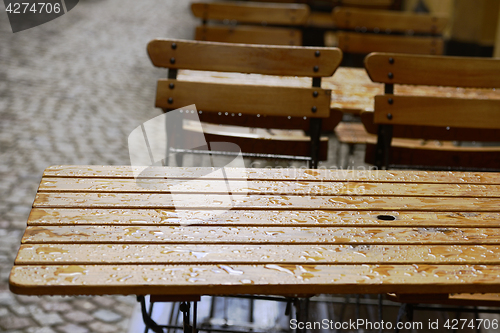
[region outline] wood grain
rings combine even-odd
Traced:
[[[500,173],[464,172],[438,172],[393,170],[389,171],[375,170],[354,170],[320,169],[315,170],[292,168],[275,169],[249,168],[245,169],[231,168],[224,168],[226,173],[225,177],[214,168],[204,167],[195,168],[159,167],[150,167],[144,175],[145,178],[173,179],[194,179],[202,177],[206,179],[235,179],[258,180],[325,181],[347,181],[405,183],[409,182],[420,183],[474,184],[484,185],[489,184],[500,184]],[[134,178],[134,170],[141,170],[140,168],[129,166],[67,165],[55,165],[46,168],[43,175],[47,177],[70,177],[93,178]]]
[[[441,293],[470,292],[500,292],[500,286],[497,282],[500,269],[498,265],[392,265],[388,264],[368,265],[288,265],[284,263],[264,266],[244,265],[125,265],[116,266],[110,265],[15,266],[11,272],[10,281],[11,290],[16,293],[36,295],[50,294],[55,295],[67,295],[90,294],[94,295],[113,294],[201,295],[234,294],[290,294],[291,290],[300,293],[312,294],[353,293],[385,293],[389,292],[412,293],[434,293],[438,285]],[[456,279],[449,278],[456,275]]]
[[[338,46],[343,52],[350,53],[357,53],[366,54],[372,52],[387,52],[429,55],[438,55],[443,53],[443,49],[444,43],[442,38],[436,37],[416,36],[410,37],[398,35],[388,35],[365,33],[349,32],[337,31]]]
[[[215,26],[203,25],[196,27],[195,33],[195,40],[231,43],[260,44],[261,45],[283,45],[302,46],[302,30],[273,27],[247,26],[240,25],[234,26],[227,26],[223,25]]]
[[[491,58],[438,56],[419,56],[399,54],[374,53],[369,55],[365,59],[365,67],[372,81],[377,82],[386,83],[420,85],[439,86],[467,87],[474,88],[500,88],[500,60]],[[390,57],[394,60],[392,64],[388,61]],[[391,79],[388,75],[389,71],[393,74]],[[493,93],[495,96],[499,93]]]
[[[177,80],[159,80],[157,86],[156,107],[174,109],[183,107],[187,105],[196,104],[197,108],[207,112],[229,112],[255,115],[259,114],[275,116],[285,116],[327,118],[330,114],[330,102],[331,90],[315,88],[273,87],[249,85],[237,85],[194,82],[185,82]],[[315,98],[313,94],[315,90],[318,94]],[[174,84],[175,88],[171,88],[170,84]]]
[[[500,100],[482,100],[438,97],[403,96],[388,94],[375,97],[375,105],[374,122],[377,124],[392,124],[407,125],[430,126],[487,129],[500,129]],[[479,134],[475,141],[483,141]],[[392,103],[388,100],[392,98]],[[387,116],[391,113],[391,117]]]
[[[238,22],[247,23],[286,25],[302,25],[306,22],[310,12],[309,7],[303,4],[254,3],[250,2],[234,2],[191,3],[191,10],[194,16],[206,20],[234,20]]]
[[[336,48],[329,48],[282,46],[267,45],[263,46],[255,45],[192,41],[169,39],[156,39],[148,43],[147,49],[150,59],[155,66],[170,68],[230,72],[253,73],[273,75],[321,77],[332,76],[342,59],[342,52]],[[319,56],[316,56],[316,51],[319,51]],[[201,53],[204,57],[198,57]],[[174,58],[174,64],[170,61]],[[172,48],[174,42],[176,47]],[[317,66],[317,71],[313,70]]]
[[[336,7],[333,12],[333,16],[336,26],[341,29],[347,29],[364,28],[369,30],[378,29],[383,33],[388,29],[392,32],[407,32],[433,34],[442,34],[448,23],[448,18],[440,14],[428,14],[392,11],[386,10],[371,10],[340,7]]]

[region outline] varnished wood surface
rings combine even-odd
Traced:
[[[384,34],[388,28],[390,32],[405,32],[435,34],[442,34],[448,22],[447,16],[436,14],[427,14],[379,10],[368,10],[342,7],[338,7],[333,10],[333,15],[336,26],[341,29],[349,29],[351,30],[364,28],[370,30],[377,29]]]
[[[11,290],[24,294],[146,294],[187,295],[246,293],[271,294],[290,293],[291,287],[297,293],[432,293],[438,285],[442,293],[500,292],[500,284],[497,277],[500,272],[500,173],[409,172],[278,169],[226,169],[227,182],[218,170],[207,168],[174,168],[152,167],[143,179],[134,179],[132,167],[92,166],[52,166],[45,171],[10,279]],[[227,204],[227,191],[236,205]]]
[[[285,25],[304,25],[308,18],[310,11],[308,6],[304,4],[255,3],[249,2],[196,2],[191,4],[191,9],[194,16],[206,20],[233,20],[238,22],[247,23]]]
[[[203,25],[196,27],[195,33],[195,40],[231,43],[260,44],[269,45],[285,45],[302,46],[302,34],[301,30],[297,29],[274,27],[249,26],[241,25],[236,26],[218,25]]]
[[[444,42],[442,38],[430,36],[414,36],[410,37],[401,35],[391,35],[340,31],[336,33],[338,45],[328,45],[339,47],[343,52],[352,53],[367,54],[371,52],[386,52],[432,55],[439,55],[443,53]],[[327,37],[328,41],[333,38]]]
[[[374,111],[374,96],[384,94],[384,88],[382,83],[372,82],[369,77],[365,69],[355,68],[339,67],[333,76],[322,79],[322,88],[332,90],[330,108],[358,114],[362,111]],[[223,73],[205,72],[186,70],[179,71],[178,80],[222,83],[259,84],[273,86],[284,86],[307,87],[311,87],[311,80],[306,78],[265,76],[265,80],[262,75],[253,75],[234,73]],[[500,92],[489,89],[474,89],[450,87],[441,87],[402,85],[397,84],[394,88],[395,93],[407,95],[465,98],[500,99]],[[383,72],[385,77],[389,72]]]
[[[273,75],[278,75],[327,77],[332,75],[339,65],[343,55],[338,48],[299,47],[289,46],[234,44],[211,42],[205,42],[170,39],[156,39],[148,43],[147,50],[153,65],[166,68],[247,73],[253,73]],[[203,57],[198,56],[203,53]]]

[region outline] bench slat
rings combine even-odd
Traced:
[[[271,264],[285,261],[289,264],[370,264],[383,262],[389,264],[500,264],[500,258],[496,255],[500,250],[500,246],[483,245],[479,246],[457,245],[414,246],[406,245],[319,245],[315,246],[307,245],[201,245],[197,244],[189,245],[180,244],[170,245],[105,244],[101,245],[91,244],[34,244],[32,245],[22,245],[15,261],[15,265],[61,265],[65,264],[80,265],[97,264],[118,265],[139,263],[144,264],[201,264],[205,263],[220,264]]]
[[[315,170],[290,168],[278,169],[269,169],[249,168],[245,169],[229,168],[224,168],[228,179],[270,180],[311,181],[351,181],[388,182],[395,183],[400,182],[466,184],[500,184],[500,173],[460,172],[452,172],[403,171],[393,170],[389,171],[373,170],[351,170],[319,169]],[[56,165],[45,168],[44,177],[72,177],[95,178],[134,178],[133,170],[143,170],[139,167],[123,166],[88,166]],[[215,173],[216,169],[209,168],[150,167],[146,175],[151,178],[186,179],[193,179],[203,177],[207,179],[224,179],[221,172]]]
[[[500,267],[496,265],[324,265],[305,265],[201,265],[197,266],[185,265],[84,265],[62,266],[15,266],[11,272],[10,281],[11,290],[15,293],[35,295],[40,294],[65,295],[90,294],[94,295],[111,294],[156,294],[203,295],[208,294],[290,294],[290,292],[301,294],[366,293],[435,293],[438,284],[441,293],[472,292],[478,293],[487,292],[491,293],[500,292],[500,286],[496,282],[500,273]],[[219,283],[223,275],[225,284]],[[457,280],[448,278],[457,275]]]
[[[253,180],[245,181],[239,181],[233,180],[229,181],[197,179],[191,180],[167,179],[161,183],[154,179],[122,179],[118,180],[106,178],[61,178],[43,177],[38,192],[114,192],[118,193],[125,192],[132,193],[136,192],[155,193],[225,193],[229,191],[232,193],[274,195],[350,195],[354,194],[361,195],[405,196],[474,197],[500,197],[500,185],[438,184],[392,183],[344,182],[321,182],[257,181]]]
[[[365,57],[365,67],[372,81],[376,82],[385,83],[437,86],[445,86],[479,88],[500,88],[500,61],[490,58],[438,56],[421,57],[401,54],[381,53],[375,53]],[[389,58],[393,58],[393,63],[389,63]],[[388,72],[393,73],[390,79]],[[460,71],[455,70],[460,67]]]
[[[302,46],[302,32],[297,29],[292,29],[273,27],[247,26],[237,25],[239,26],[226,26],[222,25],[218,26],[212,26],[205,25],[196,27],[195,34],[195,40],[210,41],[228,43],[242,43],[249,44],[272,45],[287,45]]]
[[[500,244],[500,235],[497,228],[438,228],[370,227],[363,228],[349,227],[243,227],[199,226],[188,225],[184,226],[44,226],[28,227],[22,239],[23,244],[95,243],[104,244],[118,243],[125,244],[176,244],[180,243],[217,244],[313,244],[355,244],[361,242],[369,244],[400,244],[404,245],[439,244]]]
[[[336,48],[301,47],[268,45],[231,44],[212,42],[202,42],[170,39],[157,39],[150,42],[147,47],[148,53],[154,65],[158,67],[212,71],[250,73],[290,76],[323,77],[331,77],[342,60],[342,52]],[[315,66],[318,66],[317,71],[313,71]],[[203,53],[203,57],[195,56]],[[174,42],[177,47],[172,48]],[[318,50],[319,56],[315,55]]]
[[[409,197],[345,196],[313,196],[245,195],[191,194],[125,193],[97,193],[93,192],[87,193],[46,192],[37,194],[32,207],[39,208],[174,208],[188,208],[211,209],[215,207],[222,209],[230,209],[234,207],[238,209],[268,209],[291,210],[305,209],[348,210],[391,210],[414,211],[450,211],[461,212],[474,211],[478,212],[483,211],[495,212],[500,211],[497,198],[431,197]]]
[[[469,128],[500,129],[500,100],[491,100],[469,99],[442,97],[403,96],[387,94],[385,95],[375,96],[375,105],[374,122],[378,124],[393,124],[427,126]],[[482,141],[480,134],[475,141]],[[388,100],[392,98],[392,103]],[[388,114],[392,115],[390,118]]]
[[[243,23],[253,23],[262,24],[260,23],[283,25],[304,25],[307,21],[310,11],[308,6],[304,4],[291,4],[269,3],[235,2],[231,2],[191,3],[191,10],[194,16],[206,20],[234,20]]]
[[[179,225],[181,216],[196,225],[245,226],[325,226],[356,226],[361,225],[382,227],[387,226],[393,227],[415,225],[422,227],[500,227],[500,213],[486,212],[487,213],[419,212],[376,211],[350,211],[300,210],[293,211],[273,210],[230,210],[218,215],[213,210],[201,211],[178,211],[171,209],[83,209],[71,209],[33,208],[27,221],[29,226],[66,225],[130,225],[135,226],[146,225],[150,226],[163,225]],[[381,219],[377,216],[385,216],[386,220]],[[212,217],[206,220],[206,216]]]
[[[273,87],[267,86],[206,83],[198,82],[188,82],[176,80],[158,80],[155,106],[161,108],[176,109],[195,104],[198,109],[208,112],[227,112],[257,115],[262,114],[277,116],[327,118],[330,114],[330,107],[331,91],[319,88]],[[313,94],[315,90],[318,94],[315,98]],[[170,88],[173,83],[175,88]]]

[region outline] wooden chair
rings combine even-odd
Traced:
[[[366,159],[380,168],[389,168],[393,166],[403,166],[444,169],[500,170],[500,146],[468,147],[457,147],[450,142],[453,141],[500,142],[500,99],[462,98],[394,94],[394,85],[398,84],[493,89],[500,87],[500,59],[454,57],[409,55],[380,53],[372,53],[365,59],[365,66],[372,81],[385,84],[385,95],[375,96],[375,109],[373,115],[373,122],[377,127],[378,139],[376,147],[372,145],[367,146]],[[449,142],[440,146],[416,145],[403,147],[391,145],[393,137],[426,140],[444,140]],[[374,127],[367,126],[367,132],[374,132]]]
[[[325,46],[337,46],[345,53],[367,54],[371,52],[385,52],[438,55],[443,54],[443,41],[442,34],[447,24],[447,17],[435,14],[420,14],[381,10],[370,10],[354,8],[336,7],[332,13],[338,32],[329,32],[325,37]]]
[[[302,32],[298,27],[305,25],[309,15],[309,7],[304,4],[270,3],[260,3],[237,1],[226,1],[205,3],[198,2],[191,5],[191,9],[194,16],[202,19],[203,25],[196,27],[195,40],[237,43],[276,45],[302,45]],[[209,24],[207,21],[218,22],[218,24]]]
[[[198,108],[200,121],[218,125],[204,125],[204,133],[207,141],[231,142],[237,144],[247,156],[266,157],[273,156],[287,158],[295,157],[309,162],[309,167],[316,168],[319,160],[325,160],[327,156],[328,138],[321,138],[322,119],[326,120],[327,126],[333,126],[341,120],[341,112],[331,114],[330,109],[331,90],[321,89],[321,77],[332,76],[341,61],[342,53],[338,48],[325,48],[270,46],[162,39],[157,39],[148,43],[148,53],[155,66],[169,68],[169,79],[159,80],[156,99],[156,106],[164,109],[165,112],[193,104]],[[242,84],[183,81],[176,79],[178,69],[262,74],[262,84]],[[265,85],[266,75],[311,77],[312,87],[290,87]],[[249,135],[247,127],[256,128],[264,128],[265,135]],[[292,128],[300,130],[300,134],[287,132]],[[302,130],[307,130],[310,135],[305,137]],[[233,126],[228,128],[219,124]],[[248,134],[241,134],[246,130]]]

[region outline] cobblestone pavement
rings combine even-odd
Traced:
[[[128,320],[135,304],[134,297],[30,297],[15,295],[8,290],[8,277],[43,170],[50,164],[97,164],[120,165],[129,164],[127,144],[127,136],[136,126],[160,113],[153,105],[156,79],[167,73],[152,66],[146,53],[146,43],[154,37],[192,38],[195,22],[190,13],[188,0],[82,0],[71,12],[55,20],[34,28],[13,34],[10,28],[4,6],[0,4],[0,332],[50,333],[55,332],[127,332]]]

